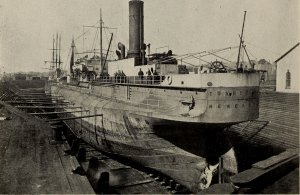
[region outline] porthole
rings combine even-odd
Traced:
[[[196,92],[196,96],[198,93],[199,92]]]
[[[182,94],[182,91],[180,91],[180,94]]]
[[[221,108],[221,106],[222,105],[218,104],[218,108]]]
[[[212,82],[208,82],[207,85],[208,86],[212,86],[213,85]]]
[[[209,108],[212,109],[212,105],[209,105]]]
[[[232,96],[232,93],[229,93],[229,96]]]
[[[227,108],[230,108],[230,105],[227,105]]]
[[[181,81],[182,86],[184,83],[184,81]]]

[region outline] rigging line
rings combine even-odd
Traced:
[[[70,47],[66,61],[66,63],[64,65],[64,70],[68,69],[67,68],[68,62],[69,56],[70,58],[71,49]]]
[[[232,62],[231,61],[224,58],[220,56],[213,53],[209,52],[210,54],[224,60],[228,62]]]
[[[62,57],[62,59],[67,59],[64,61],[65,63],[61,62],[63,64],[62,67],[61,66],[62,70],[64,70],[68,60],[68,57],[70,52],[70,50],[69,50],[68,56],[66,57],[67,54],[65,52],[64,55],[65,57]],[[66,58],[65,57],[66,57]]]
[[[207,54],[208,53],[206,52],[216,53],[224,51],[230,49],[234,49],[239,47],[237,46],[233,46],[235,47],[229,47],[218,49],[211,50],[198,52],[183,54],[184,55],[179,55],[175,57],[174,58],[178,60],[181,59],[181,60],[184,59],[188,59],[192,57],[196,58],[210,64],[212,63],[199,58],[209,55],[210,55],[212,54]],[[169,59],[169,55],[168,57],[163,58],[159,60],[158,59],[158,63],[163,62],[167,62],[172,60],[173,59]],[[206,53],[206,54],[204,54],[198,57],[196,56],[201,54],[203,53]]]
[[[91,49],[92,52],[94,50],[95,52],[95,43],[97,39],[98,35],[98,29],[96,29],[96,31],[93,42]]]
[[[106,41],[109,42],[107,35],[107,30],[105,28],[104,30],[105,34],[104,32],[106,39]]]
[[[198,66],[193,64],[192,64],[188,62],[181,60],[183,62],[194,67]]]
[[[252,51],[251,53],[248,47],[248,50],[247,50],[250,55],[257,60],[257,57],[252,54]]]
[[[226,52],[224,51],[231,49],[229,50],[236,49],[239,47],[237,46],[232,46],[234,47],[229,47],[218,49],[211,50],[205,51],[200,52],[192,54],[190,55],[198,55],[202,53],[207,53],[209,54],[205,54],[198,57],[203,57],[208,56],[213,54],[210,53],[216,54],[214,53]]]
[[[277,55],[282,55],[278,53],[270,50],[268,49],[263,48],[254,44],[250,43],[246,41],[243,41],[246,43],[250,45],[259,49],[261,49],[269,52]]]
[[[227,59],[232,59],[236,57],[232,57],[236,55],[236,53],[234,52],[232,52],[227,55]]]
[[[204,63],[212,64],[212,63],[202,59],[200,57],[192,55],[194,56],[191,57],[193,57],[200,60],[201,61],[206,62]]]
[[[82,33],[77,37],[73,40],[78,40],[80,38],[84,35],[91,30],[91,28],[87,28],[89,29],[87,30],[83,33]],[[99,22],[98,20],[94,25],[91,26],[93,26],[97,25]]]

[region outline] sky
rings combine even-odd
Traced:
[[[144,0],[145,44],[151,43],[151,51],[155,52],[158,47],[168,46],[157,51],[172,49],[174,53],[179,55],[193,52],[237,46],[239,42],[239,35],[241,31],[244,11],[248,11],[245,26],[245,43],[252,59],[259,59],[264,58],[273,62],[300,40],[300,9],[300,0]],[[81,35],[83,31],[83,25],[94,25],[98,22],[101,8],[105,26],[117,28],[109,30],[114,33],[114,39],[112,43],[112,50],[114,51],[118,42],[123,42],[128,49],[128,0],[0,0],[0,72],[37,71],[45,71],[50,65],[43,62],[51,59],[52,37],[58,32],[62,38],[62,55],[63,67],[67,66],[71,42],[74,36],[78,52],[83,50],[83,40]],[[84,49],[91,49],[95,35],[95,28],[85,28],[85,30],[89,30],[85,35]],[[223,56],[234,61],[237,57],[237,50],[232,50]],[[107,49],[107,43],[110,37],[108,30],[104,31],[104,48]],[[96,47],[98,47],[99,38],[96,42]]]

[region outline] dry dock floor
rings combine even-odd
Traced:
[[[92,188],[86,177],[74,174],[72,174],[72,170],[77,163],[69,156],[64,156],[63,149],[60,145],[51,144],[52,136],[52,131],[53,131],[49,125],[41,120],[28,115],[0,101],[0,115],[7,117],[10,117],[9,120],[0,120],[0,193],[58,193],[94,193]]]

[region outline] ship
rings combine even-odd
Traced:
[[[70,67],[70,74],[65,82],[49,82],[49,89],[52,95],[61,96],[75,106],[79,106],[86,111],[86,116],[95,116],[83,118],[85,113],[72,112],[73,108],[63,108],[68,112],[60,117],[78,117],[78,119],[64,121],[77,138],[108,154],[113,154],[137,163],[147,168],[163,173],[186,187],[193,192],[198,192],[208,187],[211,183],[211,179],[219,164],[219,157],[227,154],[234,159],[234,152],[227,137],[224,133],[224,129],[238,123],[257,119],[259,115],[259,75],[252,67],[246,68],[241,66],[238,61],[236,68],[229,68],[220,61],[215,61],[207,66],[199,67],[191,74],[186,65],[180,64],[171,50],[164,53],[155,53],[146,55],[146,50],[151,46],[144,43],[144,2],[140,0],[130,0],[129,5],[129,49],[127,53],[124,44],[118,43],[117,60],[108,61],[101,51],[97,68],[90,69],[97,74],[80,80],[80,74],[75,76],[74,41],[72,43],[72,53]],[[242,47],[242,37],[241,35],[239,53]],[[233,166],[237,167],[236,162],[232,162]],[[102,23],[100,18],[100,31]]]

